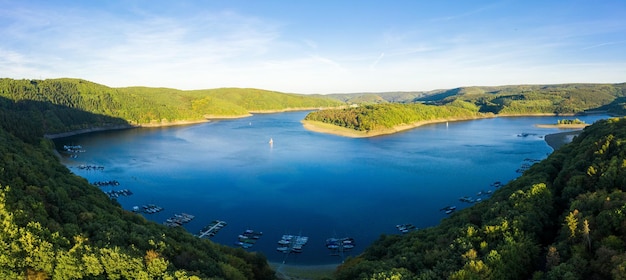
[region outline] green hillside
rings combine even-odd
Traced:
[[[373,244],[360,256],[346,261],[337,272],[337,279],[626,279],[626,193],[626,119],[615,118],[597,123],[587,128],[571,143],[560,148],[543,161],[535,164],[520,177],[497,190],[491,198],[466,209],[457,212],[437,226],[413,232],[403,236],[393,235],[383,236]]]
[[[291,94],[255,89],[227,88],[218,89],[191,91],[191,93],[206,95],[212,98],[219,99],[240,106],[250,112],[268,112],[281,111],[293,109],[313,109],[339,106],[344,104],[332,99],[316,96],[312,96],[296,94]]]
[[[175,89],[139,87],[113,88],[83,80],[75,79],[25,80],[0,79],[0,97],[4,97],[20,106],[27,101],[38,101],[40,108],[31,108],[27,110],[30,119],[43,112],[46,122],[45,133],[57,133],[97,126],[110,126],[124,124],[143,125],[147,124],[158,125],[165,125],[173,123],[204,120],[209,117],[213,118],[239,116],[244,116],[257,111],[275,111],[339,106],[343,103],[336,100],[320,97],[283,93],[254,89],[241,89],[237,88],[185,91]],[[66,111],[72,109],[118,119],[113,123],[101,120],[95,120],[88,114],[82,117],[77,115],[78,111],[74,110],[71,117]],[[58,104],[62,107],[51,107]]]

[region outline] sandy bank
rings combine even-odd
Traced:
[[[496,115],[483,115],[485,116],[480,116],[465,118],[435,119],[436,120],[421,121],[410,124],[401,125],[388,129],[369,131],[359,131],[330,124],[317,121],[302,120],[301,122],[305,129],[316,132],[332,134],[346,137],[357,138],[371,137],[390,134],[412,129],[420,126],[437,123],[450,122],[463,121],[488,118],[492,118]]]
[[[45,134],[44,137],[50,139],[60,138],[67,137],[75,135],[88,133],[102,131],[115,130],[128,129],[136,127],[134,126],[129,124],[127,125],[118,125],[114,126],[98,127],[83,129],[66,132],[61,133],[49,134]]]
[[[332,108],[342,108],[340,107],[296,107],[292,108],[289,108],[273,110],[250,110],[249,112],[252,114],[266,114],[277,113],[286,112],[305,111],[320,110]]]
[[[539,128],[551,128],[570,129],[582,129],[590,125],[588,124],[536,124],[535,126]]]
[[[276,276],[280,279],[292,279],[296,280],[303,279],[320,279],[331,278],[339,265],[340,264],[316,265],[295,265],[270,262],[269,264],[272,269],[276,272]]]
[[[127,124],[110,126],[98,127],[83,129],[60,133],[50,134],[45,134],[44,137],[49,139],[53,139],[67,137],[82,134],[103,131],[121,130],[124,129],[140,128],[144,127],[147,128],[162,127],[175,126],[188,125],[209,122],[208,118],[203,120],[187,121],[163,122],[159,123],[131,124]]]

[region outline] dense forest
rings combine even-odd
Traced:
[[[537,85],[492,87],[470,87],[441,91],[434,91],[409,101],[388,103],[383,96],[399,96],[382,94],[378,96],[374,94],[350,95],[349,100],[367,99],[361,105],[343,109],[336,109],[313,112],[306,116],[306,120],[318,121],[360,131],[372,131],[410,124],[423,121],[483,117],[498,115],[527,115],[544,114],[567,115],[582,114],[597,111],[619,115],[626,115],[626,84],[567,84],[541,86]]]
[[[230,88],[186,91],[164,88],[130,87],[126,88],[113,88],[79,79],[17,80],[0,78],[0,97],[6,97],[4,106],[18,106],[20,110],[20,118],[45,122],[42,128],[44,133],[57,133],[93,127],[103,127],[121,125],[141,125],[149,124],[164,125],[177,122],[206,120],[206,118],[215,118],[247,115],[251,112],[277,111],[294,109],[331,107],[342,105],[342,102],[327,98],[252,89]],[[79,114],[77,110],[84,111],[84,114]],[[72,110],[71,114],[66,111]]]
[[[535,164],[520,177],[499,188],[491,198],[466,209],[457,212],[437,226],[401,235],[382,236],[361,255],[345,262],[336,273],[337,279],[626,279],[626,173],[626,119],[616,118],[596,123],[586,129],[570,143],[551,154],[547,159]]]

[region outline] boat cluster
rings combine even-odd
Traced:
[[[396,225],[396,227],[400,232],[404,234],[417,229],[417,227],[412,224],[408,223],[406,224],[400,224]]]
[[[535,133],[531,133],[524,132],[517,134],[517,137],[525,137],[523,138],[530,136],[537,136],[539,135]],[[541,138],[542,138],[542,136],[538,136]]]
[[[174,214],[174,216],[167,219],[163,224],[170,227],[177,227],[189,222],[195,218],[195,216],[190,214],[184,213],[180,213],[182,214]]]
[[[121,189],[123,190],[114,190],[103,192],[112,199],[114,198],[117,198],[121,196],[129,196],[133,194],[130,190],[126,189]]]
[[[533,164],[538,162],[541,160],[526,158],[519,168],[515,171],[518,173],[522,173],[529,169]]]
[[[88,165],[82,164],[78,166],[79,169],[88,170],[104,170],[104,166],[92,165]]]
[[[481,202],[482,200],[481,196],[487,196],[492,194],[494,192],[491,190],[481,190],[476,194],[477,198],[475,198],[468,196],[464,196],[459,198],[459,201],[467,203],[474,203]],[[491,187],[498,188],[502,186],[502,184],[500,181],[496,181],[490,185]]]
[[[69,154],[69,157],[74,159],[78,157],[78,153],[81,153],[86,151],[82,149],[82,146],[78,145],[64,145],[63,147],[63,151],[68,154]]]
[[[218,220],[214,220],[208,225],[203,228],[200,232],[198,236],[199,237],[201,238],[206,237],[212,237],[224,227],[228,224],[224,221]]]
[[[283,235],[281,239],[278,242],[277,251],[283,253],[287,254],[292,253],[301,253],[304,245],[306,245],[308,241],[308,237],[304,236],[295,235]]]
[[[109,180],[105,181],[96,181],[92,183],[94,185],[99,187],[106,186],[118,186],[120,185],[119,181],[115,180]]]
[[[355,243],[354,238],[350,237],[346,237],[342,238],[329,238],[327,239],[325,244],[326,244],[327,249],[331,250],[331,255],[338,255],[346,251],[348,251],[354,248],[355,247]]]
[[[446,206],[442,208],[441,207],[440,211],[445,211],[446,214],[450,214],[454,212],[456,210],[456,206]]]
[[[148,205],[143,205],[141,208],[137,206],[134,206],[133,209],[134,212],[140,212],[148,214],[152,214],[160,212],[164,210],[164,208],[156,205],[154,204],[146,204]]]
[[[238,241],[235,242],[235,245],[247,249],[253,246],[260,238],[263,234],[262,232],[257,232],[251,229],[246,229],[243,233],[238,236]]]

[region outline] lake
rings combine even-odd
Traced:
[[[272,114],[258,114],[248,118],[215,121],[187,126],[133,129],[85,134],[54,140],[59,150],[65,145],[81,145],[84,151],[75,158],[64,157],[63,162],[70,170],[91,182],[113,180],[119,181],[119,186],[102,186],[103,191],[130,189],[134,195],[118,197],[118,202],[129,211],[135,206],[154,204],[163,207],[163,211],[153,214],[138,213],[160,224],[176,213],[190,213],[196,218],[183,226],[194,235],[215,219],[229,223],[210,240],[233,247],[238,235],[248,228],[263,232],[263,236],[248,250],[263,252],[270,261],[298,264],[329,264],[341,262],[342,256],[331,256],[324,242],[329,238],[353,237],[357,246],[344,256],[357,255],[382,234],[401,234],[395,225],[410,223],[419,228],[434,226],[447,216],[440,208],[454,204],[459,210],[470,205],[459,201],[461,196],[488,199],[488,195],[477,196],[478,192],[496,191],[491,185],[497,180],[505,183],[519,176],[518,170],[530,160],[544,159],[553,150],[544,142],[543,135],[565,131],[554,128],[536,128],[534,124],[551,124],[564,117],[503,117],[468,121],[433,124],[391,135],[355,139],[312,132],[304,129],[300,122],[308,112],[291,112]],[[277,252],[277,242],[285,234],[308,236],[309,240],[302,253],[287,255]],[[576,117],[588,123],[608,117],[604,115]],[[104,170],[89,170],[77,168],[83,164],[103,166]]]

